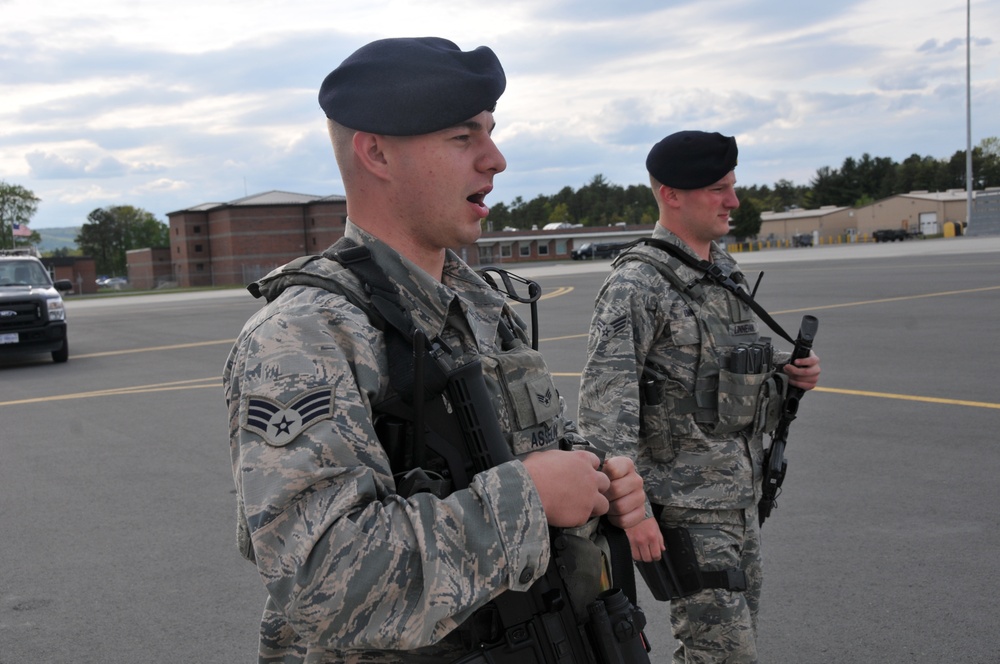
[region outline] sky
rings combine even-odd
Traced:
[[[523,201],[588,184],[597,175],[616,185],[648,184],[644,161],[651,145],[676,130],[698,129],[736,135],[740,150],[739,185],[808,184],[820,167],[839,168],[846,157],[888,157],[898,162],[913,154],[946,159],[967,146],[966,0],[843,0],[823,3],[784,0],[507,0],[501,3],[459,3],[447,0],[0,0],[0,180],[30,189],[40,200],[31,228],[80,226],[94,209],[115,205],[139,206],[166,223],[169,212],[275,190],[324,196],[344,193],[316,97],[322,78],[358,47],[384,37],[440,36],[468,50],[484,44],[496,51],[509,80],[495,112],[494,138],[509,163],[486,203]],[[971,145],[1000,133],[1000,1],[971,0]]]

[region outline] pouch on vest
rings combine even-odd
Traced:
[[[481,356],[484,371],[493,378],[502,394],[497,405],[501,421],[508,420],[512,450],[518,455],[556,444],[563,435],[562,427],[556,424],[561,410],[560,398],[552,378],[540,354],[525,343],[510,350],[491,355]]]
[[[759,408],[755,433],[761,433],[770,434],[774,432],[780,420],[788,388],[788,376],[781,371],[776,371],[769,376],[767,381],[761,385],[759,400]]]
[[[648,364],[644,367],[640,380],[640,403],[639,434],[643,439],[654,461],[666,463],[673,461],[677,454],[672,443],[670,416],[665,405],[664,385],[670,380],[662,368]]]
[[[770,374],[737,374],[721,368],[718,375],[717,409],[718,417],[716,424],[705,424],[706,431],[715,434],[735,433],[749,428],[758,422],[758,414],[761,409],[762,386],[770,379]]]

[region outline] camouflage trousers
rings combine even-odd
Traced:
[[[661,526],[688,528],[702,570],[744,569],[748,587],[745,592],[733,592],[723,589],[705,589],[687,597],[671,601],[671,620],[674,636],[681,642],[673,658],[674,664],[756,664],[758,660],[756,644],[757,620],[762,579],[762,570],[757,509],[755,504],[751,509],[723,511],[684,509],[665,507],[660,516]]]

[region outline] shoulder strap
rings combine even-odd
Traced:
[[[668,255],[664,257],[662,253],[651,250],[644,250],[642,246],[636,247],[644,243],[637,241],[626,246],[612,264],[616,266],[627,261],[641,261],[653,266],[678,292],[683,298],[694,303],[701,303],[704,299],[704,292],[700,273],[694,277],[687,277],[679,272],[678,268],[689,267],[672,256]]]
[[[347,238],[343,237],[323,253],[322,257],[336,262],[353,272],[360,280],[369,296],[371,304],[382,318],[406,338],[412,339],[415,327],[409,314],[400,304],[398,292],[385,273],[371,258],[371,253],[369,249]]]
[[[369,310],[372,306],[377,314],[395,333],[386,335],[391,371],[391,383],[400,396],[411,403],[422,403],[425,393],[432,395],[441,393],[448,379],[443,369],[437,361],[424,362],[428,355],[435,359],[451,351],[448,345],[439,339],[429,340],[415,327],[411,315],[400,303],[399,292],[382,269],[372,258],[370,249],[345,237],[339,240],[322,254],[323,258],[335,261],[351,271],[359,278],[370,298]]]
[[[746,304],[759,316],[764,323],[783,338],[793,344],[794,340],[767,312],[762,306],[758,304],[748,291],[739,287],[730,275],[725,274],[719,266],[709,261],[695,258],[675,245],[657,238],[645,237],[625,246],[629,248],[641,243],[660,249],[689,267],[702,273],[710,280],[729,291]]]

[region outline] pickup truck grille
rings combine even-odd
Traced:
[[[19,329],[28,326],[36,325],[44,320],[41,305],[38,300],[15,300],[0,303],[0,332]]]

